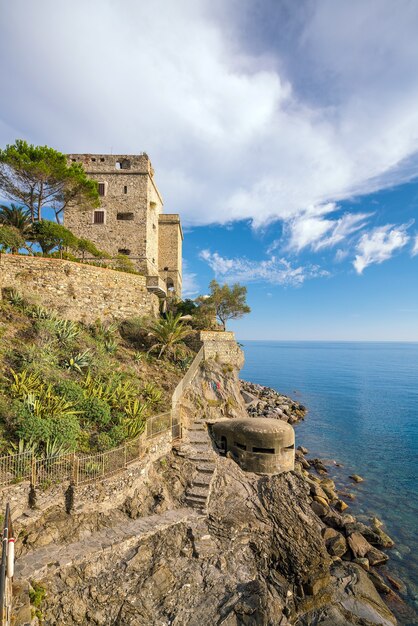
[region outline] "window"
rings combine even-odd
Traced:
[[[118,212],[117,215],[117,220],[127,221],[131,221],[134,220],[134,213],[130,212]]]
[[[124,189],[124,194],[127,194],[128,192],[128,188],[125,184]]]
[[[104,224],[105,222],[105,213],[104,211],[96,210],[95,212],[94,210],[93,223],[96,224]]]
[[[93,162],[96,162],[96,158],[91,158],[92,163]]]
[[[130,254],[130,250],[128,249],[118,249],[118,253],[124,255],[129,256]]]
[[[115,164],[115,168],[119,170],[122,169],[130,169],[131,165],[131,164],[130,160],[126,159],[121,160],[123,161],[117,161]]]
[[[234,442],[234,445],[238,448],[242,450],[246,451],[246,445],[236,442]]]
[[[105,160],[106,159],[102,157],[101,159],[100,157],[100,162],[104,162]]]
[[[253,447],[252,450],[252,451],[256,453],[273,454],[275,453],[275,450],[273,449],[261,448],[257,447]]]
[[[107,183],[105,182],[99,182],[98,185],[98,192],[99,196],[105,196],[107,191]]]

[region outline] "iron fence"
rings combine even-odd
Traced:
[[[111,450],[87,455],[69,454],[56,455],[42,458],[38,458],[30,451],[0,457],[0,489],[24,481],[30,481],[34,487],[47,488],[55,484],[70,481],[77,485],[93,482],[115,474],[124,469],[130,464],[138,460],[144,455],[146,447],[146,441],[172,429],[172,418],[171,411],[147,418],[144,433],[135,439],[126,441],[123,445]]]

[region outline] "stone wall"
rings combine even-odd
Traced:
[[[1,254],[0,259],[0,289],[13,288],[31,302],[57,311],[63,318],[92,323],[97,319],[106,320],[115,320],[144,315],[157,315],[159,308],[159,301],[157,296],[148,292],[145,277],[58,259]]]
[[[75,489],[74,508],[75,512],[103,511],[112,510],[120,506],[133,489],[137,487],[140,480],[146,480],[152,463],[171,451],[172,439],[170,430],[158,435],[147,441],[143,457],[136,462],[131,463],[124,471],[120,471],[112,477],[107,477],[88,484],[79,485]],[[45,514],[51,508],[56,507],[65,512],[65,493],[69,485],[68,480],[49,487],[44,490],[36,488],[36,511],[28,514],[28,501],[30,486],[28,480],[18,484],[0,489],[0,510],[4,511],[6,503],[10,503],[13,520],[19,519],[23,515],[28,516],[28,521]],[[24,524],[24,520],[20,520],[19,525]]]
[[[200,339],[204,346],[204,360],[213,359],[220,363],[232,366],[239,370],[243,367],[244,361],[244,356],[243,352],[239,347],[235,339],[235,336],[233,332],[225,331],[201,331],[200,335]]]

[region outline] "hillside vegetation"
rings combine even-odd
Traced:
[[[28,304],[18,293],[12,291],[0,302],[0,454],[31,449],[38,454],[62,452],[76,450],[84,452],[107,450],[137,436],[144,430],[146,417],[170,409],[172,392],[193,358],[193,353],[181,342],[162,359],[156,358],[162,350],[153,330],[160,322],[136,318],[117,324],[105,324],[99,321],[89,326],[60,318],[53,312],[42,307]]]

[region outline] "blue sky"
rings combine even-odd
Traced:
[[[64,152],[131,153],[146,151],[152,160],[167,212],[180,212],[185,229],[185,285],[189,294],[205,292],[212,277],[231,282],[238,280],[247,285],[252,314],[231,325],[241,338],[418,340],[418,37],[418,3],[414,0],[262,0],[155,0],[151,3],[128,0],[73,0],[70,4],[49,0],[0,2],[0,83],[3,94],[0,119],[0,145],[22,138],[37,144],[48,144]]]

